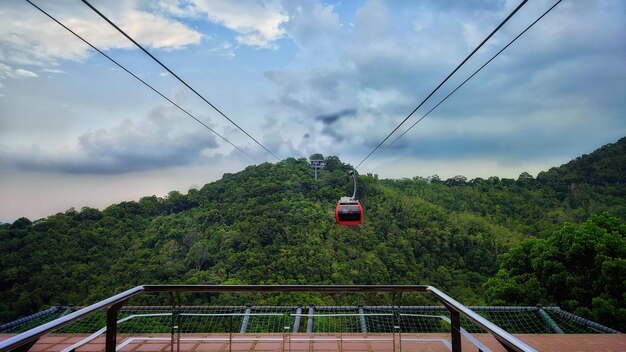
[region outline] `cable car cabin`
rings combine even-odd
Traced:
[[[349,197],[342,197],[337,205],[335,214],[338,225],[345,226],[357,226],[361,225],[363,217],[363,210],[361,205],[359,201]]]

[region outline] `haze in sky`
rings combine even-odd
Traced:
[[[321,154],[337,156],[355,166],[520,2],[511,0],[433,1],[240,1],[216,0],[99,1],[91,2],[281,159]],[[197,187],[256,162],[209,132],[22,0],[0,2],[0,221],[10,222],[22,216],[35,219],[74,207],[105,207],[111,203]],[[514,177],[525,171],[534,175],[626,135],[626,2],[618,0],[604,1],[565,0],[451,98],[384,153],[379,153],[359,171],[378,173],[381,178],[421,176]],[[38,5],[151,84],[261,162],[275,162],[271,156],[215,112],[78,0],[36,1]],[[409,126],[554,3],[540,0],[529,2],[408,122]]]

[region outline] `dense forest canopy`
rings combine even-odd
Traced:
[[[207,284],[433,284],[466,304],[555,304],[618,329],[626,329],[625,296],[626,248],[626,138],[533,177],[525,172],[515,179],[493,177],[468,180],[461,175],[443,181],[437,177],[391,180],[360,174],[358,195],[366,212],[363,225],[358,228],[338,227],[334,222],[334,204],[340,196],[349,194],[352,185],[346,173],[351,167],[331,155],[315,180],[307,160],[290,158],[279,163],[254,166],[183,194],[173,191],[163,198],[153,196],[109,206],[102,211],[91,208],[73,209],[32,222],[25,218],[0,226],[0,321],[7,321],[56,303],[86,305],[138,284],[178,283]]]

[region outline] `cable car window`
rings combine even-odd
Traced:
[[[361,210],[359,206],[354,204],[340,204],[338,212],[339,217],[341,221],[359,221],[361,218]]]

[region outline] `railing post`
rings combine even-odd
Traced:
[[[538,311],[539,314],[547,324],[551,331],[557,334],[564,334],[563,330],[560,327],[542,308],[539,308]]]
[[[107,311],[107,324],[106,337],[105,352],[116,352],[117,325],[118,315],[119,310],[123,307],[127,300],[125,300],[110,306]]]
[[[342,318],[340,314],[339,317],[339,322],[340,340],[340,345],[339,343],[340,348],[340,352],[343,352],[343,316]]]
[[[289,326],[284,326],[283,329],[282,348],[282,352],[285,352],[285,345],[287,344],[285,341],[285,336],[287,337],[288,341],[288,351],[290,352],[291,350],[291,346],[290,341],[291,343],[291,337],[289,332],[290,328]]]
[[[307,329],[307,333],[312,333],[313,331],[313,322],[314,306],[312,305],[310,305],[308,310]]]
[[[244,313],[244,317],[243,317],[241,326],[240,331],[241,335],[242,334],[246,333],[250,318],[251,310],[251,305],[247,305]]]
[[[448,307],[451,317],[451,334],[452,352],[462,352],[461,336],[460,313],[457,311]]]
[[[232,352],[232,339],[233,325],[233,321],[232,323],[233,318],[232,314],[230,315],[229,316],[229,352]]]
[[[181,317],[179,309],[177,309],[176,314],[177,319],[176,320],[177,335],[176,340],[177,346],[176,351],[179,352],[180,352],[180,348],[181,330]],[[180,303],[180,298],[179,301]]]
[[[365,334],[367,333],[367,326],[363,308],[362,306],[359,306],[358,311],[361,330],[362,333]]]
[[[396,351],[395,344],[395,332],[397,332],[398,338],[398,340],[399,352],[402,352],[402,335],[401,326],[399,325],[394,325],[393,330],[394,328],[394,352]]]
[[[172,312],[170,322],[170,352],[174,352],[175,333],[176,319],[177,312],[174,294],[173,292],[169,292],[169,295]]]
[[[26,344],[11,351],[12,352],[28,352],[36,343],[39,339],[36,339]]]
[[[302,310],[302,306],[300,305],[299,304],[296,310],[295,316],[293,329],[293,333],[298,333],[300,328],[301,318]]]

